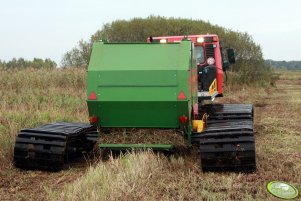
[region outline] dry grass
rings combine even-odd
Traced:
[[[204,173],[199,170],[200,162],[196,149],[189,152],[178,153],[174,156],[157,155],[151,152],[131,153],[105,162],[101,161],[92,165],[83,161],[71,165],[71,169],[62,171],[58,173],[51,173],[36,171],[21,171],[14,168],[11,164],[13,143],[15,135],[20,128],[34,126],[41,123],[61,120],[72,121],[86,121],[87,113],[85,98],[85,71],[78,69],[61,71],[57,70],[49,71],[37,70],[15,71],[0,71],[0,162],[0,200],[134,200],[276,200],[273,196],[267,193],[265,186],[269,180],[280,180],[288,182],[301,188],[301,138],[300,129],[301,109],[300,105],[301,93],[301,72],[280,72],[280,79],[274,88],[256,88],[231,86],[226,89],[225,98],[218,99],[217,102],[234,103],[253,103],[255,107],[255,117],[257,160],[258,170],[253,174],[230,173]]]
[[[145,198],[144,189],[152,189],[152,181],[154,177],[158,176],[162,170],[164,160],[150,152],[145,152],[143,153],[133,153],[122,156],[117,160],[111,158],[107,163],[100,162],[95,166],[90,167],[84,177],[82,177],[74,181],[73,185],[66,186],[60,194],[49,195],[54,200],[109,200],[124,199],[133,200],[134,198],[139,199]],[[151,194],[155,194],[154,192],[150,192]]]
[[[49,200],[252,200],[256,195],[259,188],[256,186],[246,186],[250,182],[256,182],[257,178],[255,175],[250,175],[230,173],[203,173],[199,171],[199,167],[196,159],[193,160],[181,157],[168,157],[161,155],[157,155],[148,151],[149,152],[131,153],[116,159],[111,158],[107,163],[99,162],[96,166],[90,167],[84,175],[73,182],[65,186],[65,188],[59,191],[49,191]]]
[[[64,178],[73,178],[80,174],[76,168],[71,171],[66,171],[56,174],[45,174],[44,172],[20,171],[12,166],[13,147],[16,135],[21,128],[32,127],[46,122],[65,121],[87,121],[87,110],[85,100],[86,78],[86,70],[80,69],[56,70],[58,69],[48,70],[26,69],[28,70],[0,70],[0,200],[44,200],[45,194],[44,186],[52,186],[54,190],[58,185],[52,185],[57,179]]]
[[[102,132],[101,136],[100,137],[100,143],[111,143],[116,144],[120,143],[137,144],[173,144],[179,147],[186,147],[188,146],[187,141],[184,136],[184,133],[179,130],[171,129],[147,129],[122,128],[118,129],[110,129],[112,130],[106,132]]]
[[[30,127],[38,125],[42,123],[57,121],[86,121],[87,117],[87,111],[85,102],[85,92],[86,84],[85,82],[86,74],[85,70],[78,69],[66,70],[43,70],[29,69],[24,70],[0,71],[0,139],[0,160],[5,162],[4,164],[11,160],[13,144],[14,142],[16,133],[22,128]]]

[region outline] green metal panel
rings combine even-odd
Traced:
[[[99,147],[102,148],[106,148],[112,150],[121,150],[138,149],[148,149],[164,151],[172,151],[174,149],[174,145],[168,144],[100,144]]]
[[[175,128],[179,127],[178,116],[185,115],[190,118],[191,109],[198,91],[192,92],[192,88],[190,82],[192,74],[191,67],[196,69],[192,62],[192,47],[191,42],[186,41],[181,43],[169,44],[161,44],[141,43],[137,44],[127,43],[116,44],[104,43],[99,42],[94,44],[88,70],[88,84],[87,97],[93,91],[97,96],[97,100],[87,100],[89,112],[89,116],[97,116],[99,119],[97,125],[104,127],[148,127]],[[184,100],[177,100],[178,95],[182,90],[187,98]]]
[[[178,116],[185,115],[188,117],[187,102],[185,101],[178,102],[172,101],[160,101],[155,102],[145,101],[136,102],[132,101],[128,102],[111,102],[107,101],[100,104],[96,104],[98,102],[88,101],[89,106],[89,113],[96,116],[100,114],[100,120],[99,124],[105,127],[123,127],[162,128],[179,128]]]
[[[168,87],[166,86],[174,87],[178,85],[177,75],[177,71],[173,70],[153,70],[137,71],[139,70],[131,71],[121,70],[117,72],[115,71],[104,71],[100,73],[96,74],[98,75],[99,84],[98,87],[155,87]]]
[[[104,71],[136,70],[161,70],[187,70],[189,65],[189,59],[187,59],[190,55],[191,43],[187,42],[167,44],[137,43],[104,43],[98,42],[93,45],[93,49],[89,66],[89,70]]]

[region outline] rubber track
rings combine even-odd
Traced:
[[[14,149],[14,163],[16,167],[28,169],[37,169],[60,170],[63,166],[65,162],[80,153],[91,150],[93,147],[97,137],[97,131],[95,127],[89,124],[81,123],[74,123],[59,122],[55,123],[47,124],[34,128],[26,129],[21,130],[16,138],[16,141]]]
[[[192,135],[192,143],[198,143],[200,147],[201,166],[204,171],[254,171],[256,168],[255,143],[253,125],[253,109],[252,105],[246,104],[224,104],[226,105],[219,104],[205,105],[200,112],[206,112],[208,115],[206,130],[200,134],[196,133]]]
[[[207,113],[208,116],[207,123],[208,124],[223,122],[235,121],[240,120],[253,120],[253,106],[250,104],[206,104],[208,105],[203,105],[200,109],[199,107],[199,112],[200,114]]]

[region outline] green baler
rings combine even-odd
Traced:
[[[187,128],[188,134],[188,141],[190,142],[191,127],[193,108],[197,108],[197,71],[196,64],[193,57],[193,47],[190,41],[183,41],[179,43],[162,44],[158,43],[108,43],[98,42],[94,44],[90,62],[88,69],[88,78],[87,101],[90,119],[90,122],[101,128],[129,128]],[[144,147],[161,148],[166,149],[166,145],[122,145],[102,144],[101,147],[116,148]]]
[[[108,43],[98,42],[94,44],[88,70],[87,102],[89,113],[89,123],[81,123],[59,122],[42,125],[35,128],[22,129],[17,136],[14,151],[14,162],[17,167],[26,168],[53,169],[61,169],[66,161],[77,155],[92,150],[96,142],[100,140],[100,147],[115,150],[138,148],[151,148],[155,150],[171,150],[177,142],[184,139],[178,133],[185,135],[184,144],[189,145],[194,144],[198,146],[201,162],[202,170],[256,170],[255,149],[255,141],[253,131],[253,106],[248,104],[206,104],[198,103],[198,76],[204,69],[197,71],[194,53],[194,47],[191,41],[184,40],[174,43]],[[128,138],[124,137],[122,142],[113,143],[104,141],[98,137],[108,135],[115,140],[118,136],[116,131],[129,129],[132,135],[130,139],[136,138],[140,141],[128,142]],[[137,133],[131,132],[133,127],[139,130],[147,130],[147,136],[156,137],[157,142],[141,142]],[[157,129],[161,131],[157,137],[151,129]],[[174,141],[163,141],[164,136]],[[171,133],[176,130],[181,130],[185,132]]]

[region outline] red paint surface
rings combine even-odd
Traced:
[[[217,85],[218,93],[221,94],[223,93],[223,86],[224,73],[222,67],[222,60],[219,41],[217,34],[208,34],[206,35],[190,35],[186,36],[188,38],[193,42],[195,46],[202,46],[204,47],[205,55],[206,55],[205,45],[210,44],[214,44],[216,45],[215,52],[215,58],[216,72]],[[167,42],[178,42],[182,41],[185,36],[160,36],[158,37],[153,37],[153,40],[167,39]],[[199,38],[200,37],[211,37],[213,38],[213,42],[209,42],[197,43],[197,38]],[[150,40],[148,37],[147,42],[150,42]],[[202,65],[206,64],[206,60]]]

